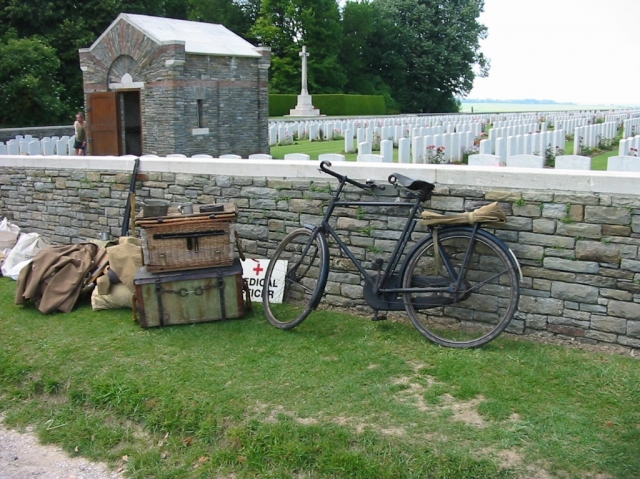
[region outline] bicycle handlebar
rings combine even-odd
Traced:
[[[369,180],[364,184],[357,181],[351,179],[344,175],[341,175],[332,170],[327,169],[332,166],[331,162],[325,160],[320,163],[320,170],[336,178],[341,181],[344,181],[362,189],[370,189],[374,187],[380,188],[382,191],[386,188],[382,185],[376,185],[373,181]]]
[[[397,173],[393,173],[387,178],[390,184],[397,188],[400,187],[415,193],[421,202],[430,198],[435,185],[423,180],[416,180]],[[332,163],[326,160],[321,162],[320,166],[320,170],[338,179],[342,182],[348,183],[365,190],[372,190],[376,188],[384,190],[385,186],[377,184],[371,180],[367,180],[365,184],[359,182],[351,179],[344,175],[341,175],[330,169]]]

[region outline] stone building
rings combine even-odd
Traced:
[[[246,158],[249,154],[268,153],[268,70],[270,63],[270,49],[263,47],[255,47],[221,25],[122,13],[89,48],[79,50],[89,130],[88,141],[90,155],[156,154],[162,156],[170,154],[208,154],[215,157],[226,154],[236,154]]]

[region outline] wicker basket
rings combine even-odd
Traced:
[[[173,271],[206,268],[232,265],[234,257],[234,239],[233,226],[236,216],[234,209],[233,214],[228,213],[209,215],[194,215],[190,217],[166,217],[153,221],[139,221],[143,246],[143,261],[148,271],[153,272]]]

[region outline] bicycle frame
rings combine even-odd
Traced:
[[[320,224],[316,226],[304,225],[313,231],[310,243],[321,233],[326,237],[327,235],[333,238],[341,249],[359,271],[374,294],[398,294],[414,292],[443,292],[454,293],[459,291],[462,279],[465,274],[468,260],[472,253],[473,240],[469,243],[460,271],[456,271],[443,249],[438,245],[441,257],[449,275],[455,281],[447,281],[447,286],[437,286],[414,288],[406,288],[396,287],[390,288],[384,287],[395,272],[402,277],[404,266],[398,267],[416,226],[416,214],[423,210],[419,198],[412,202],[377,202],[340,200],[340,196],[347,182],[345,178],[340,178],[338,186]],[[396,246],[380,276],[372,278],[329,222],[336,208],[348,206],[397,207],[408,208],[409,215]],[[475,224],[472,229],[472,240],[479,228],[479,224]],[[425,237],[422,242],[433,235],[433,227],[430,227],[431,234]],[[327,253],[325,260],[328,264],[329,258]],[[448,227],[441,227],[442,231]]]

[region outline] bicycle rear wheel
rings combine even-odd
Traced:
[[[263,308],[268,321],[273,325],[281,329],[290,329],[302,323],[316,306],[325,287],[328,271],[328,266],[325,262],[326,249],[322,241],[323,237],[319,233],[315,238],[309,229],[297,229],[286,236],[278,246],[268,265],[262,294]]]
[[[404,298],[406,311],[416,328],[431,341],[446,347],[469,348],[481,346],[496,338],[508,325],[516,311],[519,299],[518,266],[508,249],[492,235],[482,230],[478,230],[470,248],[472,228],[455,228],[439,232],[440,255],[435,255],[433,238],[429,238],[417,247],[408,259],[403,281],[403,288],[417,288],[435,284],[439,286],[450,285],[461,273],[464,277],[459,291],[455,293],[406,293]],[[465,256],[468,252],[469,256],[466,266],[466,271],[462,271]]]

